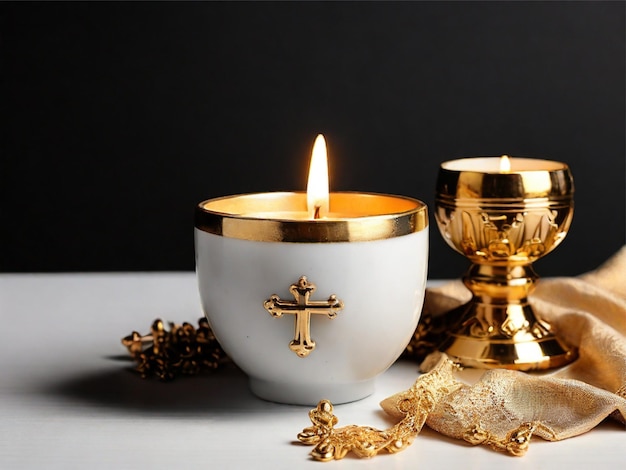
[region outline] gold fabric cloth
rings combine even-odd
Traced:
[[[422,372],[429,372],[417,379],[416,385],[434,372],[443,378],[451,392],[440,399],[426,417],[425,424],[440,433],[476,444],[486,444],[514,455],[522,455],[526,452],[531,435],[537,435],[552,442],[587,432],[609,416],[624,423],[626,419],[626,245],[612,258],[597,270],[575,278],[542,279],[529,299],[537,315],[549,322],[557,335],[579,349],[579,357],[573,364],[549,373],[529,373],[499,369],[486,371],[477,382],[471,385],[460,382],[454,369],[442,353],[434,353],[422,363]],[[438,288],[429,289],[426,295],[424,313],[434,317],[470,300],[471,293],[458,281]],[[388,398],[380,404],[387,413],[397,418],[406,417],[402,403],[411,397],[411,389]],[[449,387],[452,379],[459,387]]]

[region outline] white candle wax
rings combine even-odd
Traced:
[[[308,212],[296,211],[273,211],[271,212],[254,212],[241,214],[241,216],[257,219],[267,219],[285,221],[317,220],[343,220],[358,217],[358,216],[352,213],[344,212],[329,212],[324,216],[317,219],[313,218]]]
[[[509,157],[510,165],[510,170],[506,171],[502,171],[501,164],[501,157],[472,157],[448,161],[442,164],[442,168],[453,171],[473,172],[482,173],[514,173],[540,171],[550,171],[562,169],[565,165],[560,162],[542,159],[513,157]]]

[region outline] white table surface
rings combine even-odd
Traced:
[[[274,404],[256,399],[248,390],[245,376],[233,366],[204,377],[180,379],[170,383],[141,379],[129,369],[131,365],[119,340],[135,329],[145,334],[154,318],[177,322],[189,321],[195,324],[201,314],[194,273],[138,273],[130,274],[0,274],[0,469],[102,469],[267,468],[278,469],[309,468],[462,469],[549,469],[622,468],[626,462],[624,426],[608,421],[585,435],[559,442],[547,442],[534,437],[525,457],[512,457],[481,446],[474,447],[425,428],[408,449],[395,455],[386,454],[367,460],[347,457],[341,461],[322,463],[309,460],[310,447],[295,443],[297,433],[309,424],[307,407]],[[382,398],[409,387],[417,376],[417,366],[409,362],[398,362],[378,380],[376,394],[363,400],[335,407],[340,425],[357,424],[386,428],[392,425],[378,405]]]

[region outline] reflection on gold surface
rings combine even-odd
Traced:
[[[442,350],[465,366],[490,368],[499,367],[522,370],[541,369],[560,366],[574,359],[576,354],[552,333],[549,325],[536,317],[528,302],[528,296],[539,279],[532,267],[533,262],[551,251],[563,241],[571,224],[573,213],[573,179],[566,164],[544,160],[510,159],[510,169],[500,170],[500,159],[495,157],[458,160],[442,164],[437,181],[435,215],[440,232],[448,245],[465,256],[473,263],[463,280],[474,296],[469,303],[448,313],[447,320],[450,324],[447,338],[441,346]]]

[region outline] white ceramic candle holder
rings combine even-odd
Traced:
[[[394,196],[358,193],[330,193],[331,213],[324,219],[308,219],[306,215],[306,193],[263,193],[227,197],[202,202],[197,206],[195,235],[197,276],[203,308],[219,342],[230,357],[249,376],[251,391],[261,398],[282,403],[314,405],[322,398],[340,404],[364,398],[373,392],[375,379],[398,358],[412,337],[420,316],[426,280],[428,248],[428,222],[426,206],[418,200]]]

